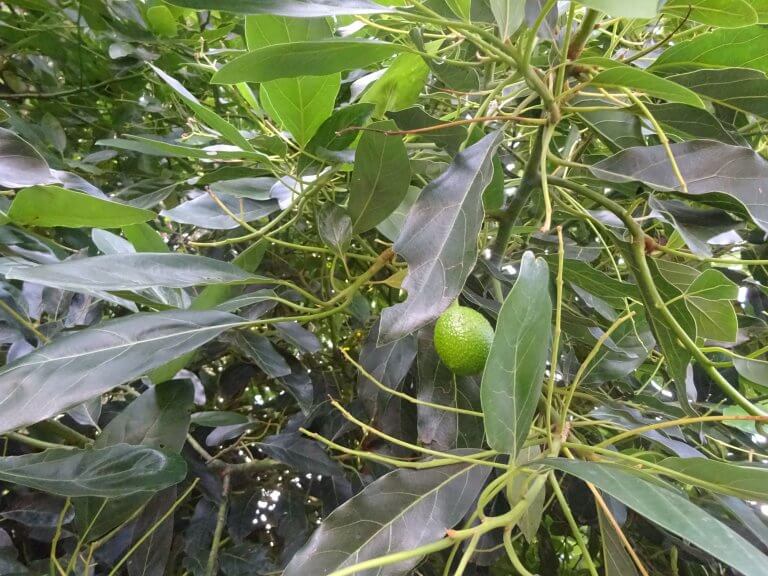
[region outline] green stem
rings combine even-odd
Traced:
[[[582,534],[565,497],[553,473],[546,476],[550,479],[550,484],[555,494],[569,526],[573,536],[582,553],[582,559],[586,565],[588,570],[592,576],[598,576],[598,573],[585,542]]]
[[[349,576],[362,573],[366,571],[381,567],[388,566],[416,558],[420,558],[427,555],[449,548],[456,543],[451,539],[447,538],[408,550],[376,558],[366,561],[332,572],[327,576]]]
[[[570,60],[576,60],[581,54],[600,16],[600,12],[593,9],[588,9],[576,34],[567,49],[567,58]]]
[[[550,183],[581,194],[612,212],[620,218],[632,235],[631,251],[628,255],[633,261],[637,269],[637,282],[647,307],[651,307],[657,311],[678,339],[709,376],[729,398],[752,415],[768,415],[768,412],[751,402],[726,380],[680,325],[666,306],[664,300],[655,285],[645,254],[645,234],[642,228],[622,206],[602,194],[582,185],[566,179],[550,176]]]
[[[217,568],[219,549],[221,545],[221,540],[225,525],[229,506],[230,479],[230,475],[226,470],[223,475],[223,482],[221,500],[218,511],[216,524],[206,569],[205,576],[215,576],[218,572]]]
[[[93,444],[93,440],[71,428],[56,420],[47,420],[34,425],[35,429],[56,435],[79,447],[86,447]]]

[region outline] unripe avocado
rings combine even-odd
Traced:
[[[460,306],[452,306],[440,316],[435,326],[434,339],[435,348],[439,356],[452,372],[458,375],[470,375],[482,372],[492,344],[494,333],[493,327],[484,316],[472,308]]]

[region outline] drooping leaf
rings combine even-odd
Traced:
[[[768,231],[768,208],[763,199],[765,180],[768,176],[768,162],[750,148],[703,140],[672,144],[671,149],[681,173],[687,184],[688,195],[696,196],[714,193],[724,193],[741,203],[760,227]],[[612,182],[640,181],[654,189],[665,191],[680,191],[680,184],[675,175],[664,147],[660,146],[627,149],[594,165],[591,169],[592,173],[599,178]]]
[[[64,227],[75,228],[86,227],[115,228],[145,222],[154,218],[155,214],[150,211],[103,199],[84,193],[55,186],[34,186],[21,190],[14,199],[7,216],[14,222],[25,226],[46,227]]]
[[[358,233],[366,231],[376,226],[394,211],[402,201],[407,193],[411,177],[409,157],[401,136],[390,136],[380,131],[396,130],[396,124],[390,120],[371,124],[361,137],[356,149],[354,171],[352,175],[348,210],[354,231]]]
[[[749,26],[758,22],[758,15],[748,0],[668,0],[662,7],[663,12],[689,18],[695,22],[725,28],[739,28]]]
[[[461,464],[451,466],[422,470],[397,470],[375,481],[328,516],[306,544],[293,558],[284,571],[284,576],[327,575],[334,571],[381,555],[405,551],[442,538],[446,529],[458,523],[470,508],[488,475],[489,468],[472,464]],[[379,576],[392,576],[406,572],[418,563],[419,558],[414,558],[378,569]]]
[[[225,330],[242,324],[242,319],[227,313],[210,311],[180,311],[146,314],[137,314],[103,323],[92,328],[60,337],[49,344],[0,369],[0,432],[9,431],[53,417],[69,407],[79,404],[120,384],[130,381],[207,342]]]
[[[737,30],[725,29],[715,29],[669,47],[663,51],[651,66],[652,70],[663,74],[689,71],[704,68],[750,68],[768,73],[768,57],[762,47],[768,42],[768,31],[762,26],[748,26]]]
[[[108,448],[96,449],[51,449],[37,453],[0,458],[0,480],[67,497],[84,496],[116,497],[125,496],[140,492],[152,492],[176,484],[186,476],[186,464],[180,456],[166,454],[155,449],[119,444]]]
[[[243,14],[268,14],[301,18],[308,18],[362,14],[374,14],[390,12],[392,9],[384,5],[368,0],[170,0],[170,4],[198,10],[217,10],[228,11]]]
[[[258,365],[270,378],[278,378],[290,374],[291,370],[284,358],[274,347],[267,337],[255,333],[245,332],[235,333],[232,337],[234,343],[238,348]]]
[[[496,331],[482,379],[481,396],[487,440],[492,449],[516,456],[526,439],[537,407],[548,357],[551,334],[552,301],[549,292],[549,271],[545,261],[534,257],[533,253],[527,251],[523,257],[516,283],[505,299],[498,317]]]
[[[73,291],[88,290],[140,290],[159,286],[180,288],[199,285],[220,284],[247,284],[256,278],[235,265],[207,257],[180,253],[128,253],[69,260],[54,264],[31,267],[19,267],[11,269],[5,277]]]
[[[681,537],[747,576],[760,576],[764,571],[766,559],[765,555],[733,530],[676,492],[663,486],[649,482],[617,467],[605,464],[557,459],[544,460],[547,465],[573,475],[593,484],[663,528]]]
[[[477,238],[483,218],[482,194],[492,178],[492,157],[501,140],[501,132],[489,135],[459,154],[446,172],[426,186],[411,210],[394,248],[409,264],[409,273],[402,285],[409,295],[405,302],[385,309],[382,313],[379,341],[383,343],[393,341],[422,327],[439,316],[459,294],[477,259]]]
[[[404,49],[403,46],[381,41],[350,38],[341,38],[329,40],[302,41],[271,45],[253,50],[224,65],[210,80],[215,84],[234,84],[240,82],[264,82],[284,78],[293,78],[303,76],[322,76],[353,69],[362,68],[383,60]]]

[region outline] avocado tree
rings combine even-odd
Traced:
[[[508,575],[639,576],[764,576],[768,570],[768,290],[768,1],[748,0],[14,0],[0,3],[0,433],[0,575],[504,576]]]

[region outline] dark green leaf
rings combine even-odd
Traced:
[[[768,119],[768,79],[764,73],[759,71],[745,68],[721,68],[719,69],[703,69],[671,76],[671,80],[690,89],[703,97],[727,108],[759,116]]]
[[[267,437],[255,445],[268,456],[273,458],[293,468],[298,471],[313,474],[321,474],[325,476],[343,476],[343,470],[340,465],[329,457],[322,445],[315,441],[305,438],[299,433],[289,432]]]
[[[27,226],[44,227],[68,227],[72,228],[87,227],[115,228],[145,222],[156,217],[153,212],[100,198],[84,193],[55,186],[33,186],[22,190],[16,195],[7,216],[16,223]]]
[[[532,252],[526,252],[523,256],[517,281],[505,300],[499,313],[495,335],[482,379],[481,395],[487,440],[492,449],[516,456],[526,440],[538,403],[549,353],[549,343],[551,336],[552,303],[549,292],[549,271],[544,259],[536,259]]]
[[[241,82],[264,82],[284,78],[293,78],[301,76],[322,76],[353,69],[366,67],[387,58],[400,51],[405,50],[403,46],[381,41],[352,38],[313,41],[304,41],[276,44],[253,50],[226,64],[212,77],[211,82],[215,84],[233,84]]]
[[[217,10],[228,11],[243,14],[270,14],[303,18],[363,14],[373,14],[390,12],[391,8],[369,0],[170,0],[170,4],[201,10]]]
[[[759,464],[751,465],[739,465],[702,458],[684,458],[670,457],[661,461],[657,465],[684,475],[689,479],[678,478],[682,481],[748,500],[768,501],[768,469]]]
[[[376,226],[394,211],[406,196],[410,181],[410,166],[408,154],[401,136],[389,136],[381,131],[396,130],[396,124],[391,120],[371,124],[361,137],[356,150],[355,159],[355,167],[352,177],[348,210],[352,220],[353,229],[358,233],[366,231]]]
[[[475,500],[488,475],[489,468],[484,466],[460,464],[451,466],[422,470],[397,470],[375,481],[328,516],[306,544],[293,558],[284,571],[284,576],[328,575],[334,571],[381,555],[409,550],[442,538],[446,530],[459,522]],[[406,573],[418,563],[418,557],[378,569],[379,576],[391,576]]]
[[[452,126],[416,135],[419,139],[434,143],[441,148],[445,149],[452,155],[458,153],[460,146],[467,137],[467,129],[462,126]],[[387,114],[396,122],[398,128],[402,130],[412,130],[441,125],[446,123],[430,115],[421,107],[416,106]]]
[[[233,341],[238,348],[252,360],[271,378],[278,378],[290,374],[291,370],[284,358],[274,347],[266,337],[253,332],[237,332],[232,337]]]
[[[622,540],[603,510],[598,506],[598,518],[600,530],[602,537],[603,552],[605,567],[605,576],[638,576],[638,572],[632,559],[623,544]]]
[[[138,290],[160,286],[180,288],[193,286],[215,284],[246,284],[254,281],[255,277],[232,264],[206,257],[179,253],[130,253],[108,255],[79,259],[73,259],[54,264],[11,269],[5,277],[73,291],[102,290],[108,291],[125,290]]]
[[[349,215],[340,207],[333,203],[325,203],[317,213],[319,235],[326,245],[334,249],[342,256],[348,248],[352,237],[352,221]]]
[[[737,533],[679,494],[661,485],[651,483],[614,466],[592,462],[583,462],[560,459],[551,459],[544,461],[547,465],[576,476],[593,484],[655,523],[695,545],[716,558],[738,570],[746,576],[760,576],[764,571],[767,557]]]
[[[668,135],[674,136],[682,140],[706,139],[719,141],[727,144],[738,145],[745,145],[745,139],[736,133],[732,134],[725,127],[716,117],[706,110],[680,104],[667,103],[663,104],[648,103],[646,106],[653,116],[662,126]]]
[[[732,196],[747,209],[756,223],[764,230],[768,230],[768,206],[763,199],[765,180],[768,176],[768,162],[750,148],[729,145],[718,142],[701,140],[670,145],[681,173],[687,184],[687,194],[695,196],[719,192]],[[594,165],[591,170],[596,177],[613,182],[623,182],[640,181],[656,190],[669,191],[680,191],[680,184],[675,175],[665,149],[662,145],[652,147],[627,149]]]
[[[171,507],[175,504],[177,491],[173,487],[160,492],[150,500],[132,527],[133,540],[138,546],[127,562],[128,576],[162,576],[166,573],[166,567],[171,551],[174,534],[174,514],[170,513]],[[153,530],[150,536],[139,543],[149,530]]]
[[[242,319],[224,312],[180,311],[149,314],[134,314],[128,317],[105,322],[92,328],[60,337],[51,343],[0,369],[0,432],[12,430],[50,418],[69,408],[101,394],[118,385],[139,377],[175,358],[204,344],[225,330],[242,324]]]
[[[417,330],[433,320],[448,307],[460,292],[477,259],[477,237],[483,221],[482,195],[492,178],[492,158],[501,140],[501,131],[489,135],[459,154],[449,168],[438,178],[425,187],[409,214],[404,227],[393,247],[409,264],[409,273],[402,286],[408,293],[407,301],[385,309],[382,313],[379,341],[383,343],[393,341]]]
[[[617,151],[621,149],[645,145],[645,141],[642,135],[640,120],[637,116],[628,112],[616,109],[610,110],[601,110],[585,112],[580,112],[579,116],[599,135],[612,150]],[[575,107],[611,107],[611,102],[600,98],[580,95],[573,98],[572,102]]]
[[[38,453],[0,458],[0,480],[67,497],[85,496],[120,497],[142,492],[151,492],[179,483],[186,475],[186,464],[180,456],[166,454],[154,449],[120,444],[108,448],[80,450],[51,449]]]

